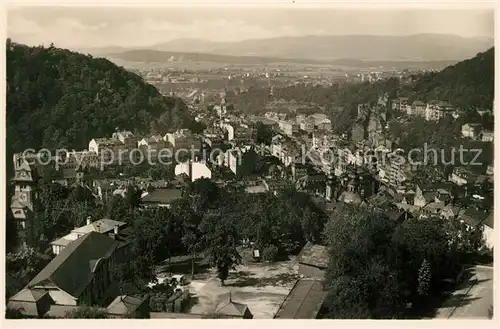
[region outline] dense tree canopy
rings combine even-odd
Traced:
[[[273,134],[272,128],[263,124],[263,123],[259,121],[256,125],[256,128],[254,132],[254,136],[253,136],[256,142],[256,143],[261,144],[270,145],[272,140]]]
[[[87,217],[98,218],[102,215],[101,210],[101,206],[97,204],[94,196],[91,191],[87,188],[77,185],[70,187],[65,187],[56,183],[48,183],[41,181],[38,187],[39,192],[38,204],[36,208],[35,217],[31,231],[28,234],[28,242],[34,246],[38,245],[44,248],[50,242],[68,233],[72,228],[84,225]]]
[[[50,257],[40,252],[33,248],[27,248],[27,249],[12,253],[6,254],[6,299],[18,292],[32,280],[38,272],[44,268],[50,262]]]
[[[335,212],[326,226],[324,234],[330,253],[330,260],[325,282],[328,293],[325,304],[327,318],[397,318],[412,317],[429,308],[429,298],[442,292],[443,279],[453,278],[457,274],[465,252],[470,252],[480,244],[477,234],[455,222],[431,218],[424,220],[408,220],[400,222],[389,219],[383,214],[351,206],[345,206]]]
[[[413,90],[425,101],[436,99],[451,101],[453,105],[463,109],[467,109],[473,107],[491,109],[493,105],[494,85],[494,47],[483,53],[479,53],[473,58],[457,63],[456,65],[450,66],[439,72],[427,74],[418,79],[414,85]]]

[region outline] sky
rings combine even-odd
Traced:
[[[13,41],[30,45],[48,44],[53,43],[58,47],[77,48],[86,48],[116,46],[129,47],[144,47],[176,39],[193,38],[215,41],[234,41],[288,36],[365,34],[376,35],[405,35],[423,33],[453,34],[466,37],[484,36],[494,37],[494,10],[482,9],[344,9],[335,8],[305,9],[269,8],[239,8],[227,7],[209,7],[132,8],[120,7],[32,7],[12,8],[7,11],[7,34]]]

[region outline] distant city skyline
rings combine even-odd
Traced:
[[[144,47],[177,39],[193,38],[214,41],[236,41],[250,39],[262,39],[278,37],[315,35],[389,35],[434,34],[451,34],[464,37],[494,37],[494,11],[490,9],[340,9],[333,8],[313,9],[262,8],[212,7],[129,8],[121,7],[22,7],[9,9],[7,13],[7,35],[14,41],[32,45],[54,43],[57,47],[79,48],[119,46],[126,47]]]

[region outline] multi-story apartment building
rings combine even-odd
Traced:
[[[413,102],[411,106],[411,112],[407,114],[420,117],[424,117],[426,116],[426,112],[427,104],[421,101],[416,100],[416,101]]]
[[[157,151],[162,149],[166,147],[167,144],[161,135],[152,135],[152,136],[139,140],[137,146],[140,148],[144,148],[150,150],[155,150]]]
[[[311,117],[307,117],[304,121],[300,123],[300,129],[309,133],[311,133],[314,131],[315,127],[315,119]]]
[[[163,137],[164,141],[172,145],[174,156],[175,161],[183,161],[194,157],[193,161],[197,159],[202,151],[202,140],[200,136],[192,134],[192,133],[185,129],[177,131],[173,133],[168,133]]]
[[[176,176],[179,175],[184,174],[188,176],[193,183],[196,179],[206,178],[211,179],[212,173],[210,169],[206,164],[204,160],[200,161],[195,161],[189,160],[179,164],[175,166],[174,172]]]
[[[116,131],[112,136],[113,139],[116,139],[123,143],[126,149],[131,150],[137,147],[137,139],[133,133],[129,131]]]
[[[406,108],[408,104],[408,98],[406,97],[400,97],[392,101],[392,109],[397,111],[406,112]]]
[[[173,146],[175,150],[184,149],[190,150],[192,146],[196,150],[201,150],[201,138],[198,136],[193,134],[186,129],[182,129],[172,133],[168,133],[162,138]]]
[[[305,121],[306,117],[305,115],[299,114],[298,114],[295,119],[296,120],[296,124],[300,126],[302,123],[303,122]]]
[[[407,176],[406,172],[409,170],[408,165],[404,160],[405,160],[402,156],[391,154],[387,159],[388,166],[387,167],[388,170],[387,175],[388,184],[392,187],[396,188],[396,189],[400,188],[403,182],[407,180]]]
[[[128,157],[128,151],[125,145],[120,140],[113,138],[95,138],[90,141],[88,148],[90,152],[93,152],[98,155],[102,162],[113,164],[118,164],[127,161]]]
[[[428,121],[438,121],[448,115],[453,115],[454,111],[453,107],[448,102],[442,101],[432,101],[427,104],[425,112],[425,119]]]
[[[278,122],[279,127],[283,132],[285,134],[289,136],[292,136],[294,132],[297,132],[297,124],[292,121],[283,121],[283,120]]]

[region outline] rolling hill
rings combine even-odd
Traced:
[[[473,108],[492,108],[493,104],[494,90],[494,67],[495,51],[493,47],[486,51],[478,54],[472,58],[460,62],[454,65],[450,66],[439,72],[427,74],[419,78],[413,86],[413,92],[424,100],[429,101],[435,99],[448,100],[454,105],[464,109]]]
[[[193,123],[182,100],[175,98],[163,97],[155,87],[145,83],[141,77],[117,66],[108,60],[89,56],[53,47],[30,47],[7,40],[6,64],[7,68],[7,149],[11,152],[20,152],[28,148],[39,149],[43,147],[50,148],[85,149],[92,138],[110,136],[117,128],[130,130],[139,133],[147,133],[152,129],[162,131],[178,128]]]

